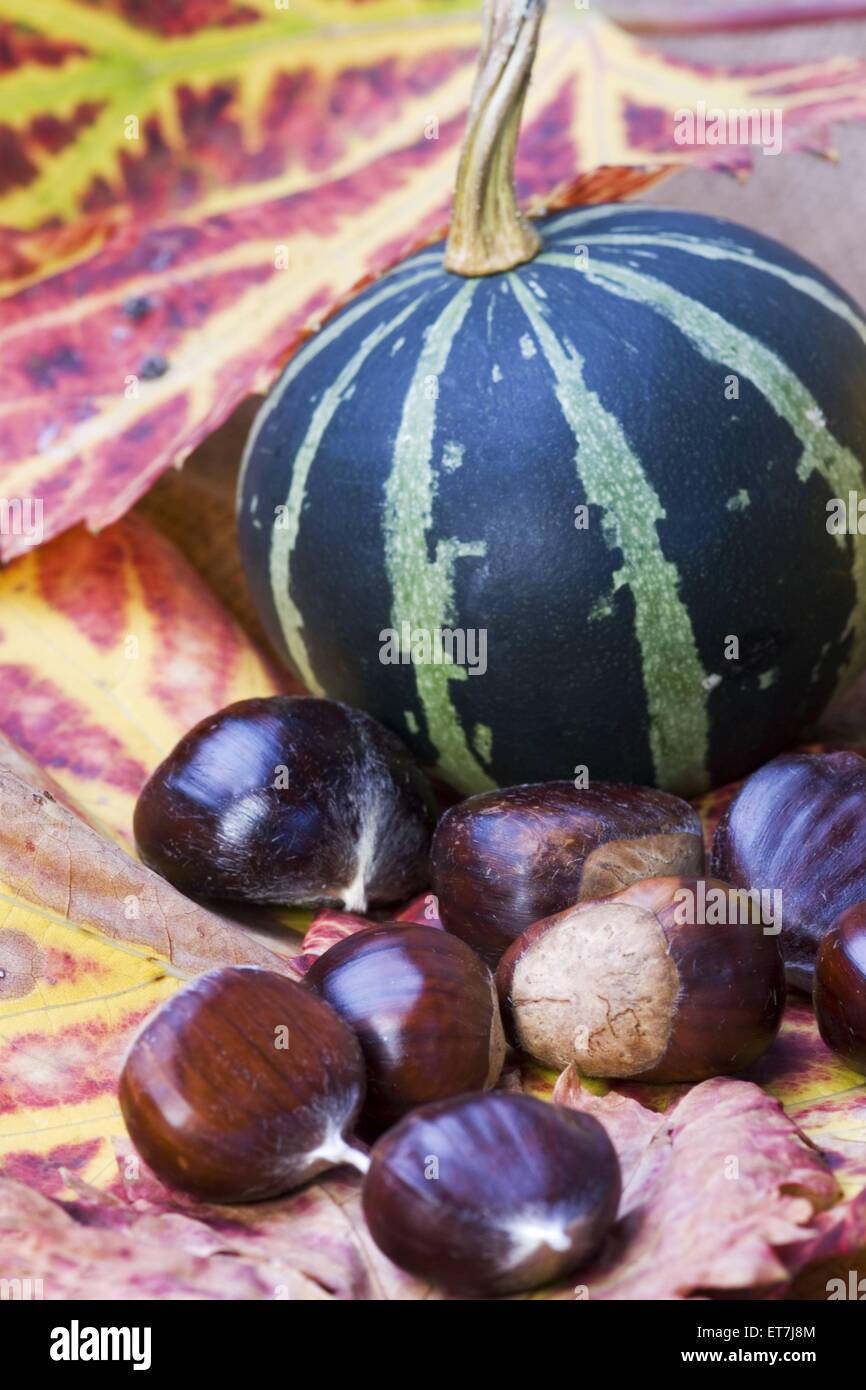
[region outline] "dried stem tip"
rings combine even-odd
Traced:
[[[485,0],[482,44],[457,175],[451,226],[444,261],[445,269],[469,277],[503,272],[533,258],[540,248],[540,238],[518,209],[514,186],[514,160],[524,100],[534,59],[545,0]]]

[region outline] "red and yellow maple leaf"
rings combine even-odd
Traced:
[[[267,0],[151,6],[146,24],[131,6],[96,7],[79,0],[0,0],[10,67],[0,77],[0,135],[6,177],[0,188],[0,281],[7,291],[0,315],[0,349],[5,367],[0,398],[0,444],[6,497],[41,499],[47,538],[82,520],[96,527],[118,518],[170,463],[182,460],[250,391],[267,386],[296,337],[351,289],[439,227],[445,220],[477,45],[477,19],[445,0],[431,6],[407,0],[308,0],[284,9]],[[786,149],[819,146],[828,120],[860,118],[866,111],[866,62],[849,59],[731,71],[669,61],[595,14],[559,4],[548,15],[528,100],[518,165],[518,187],[532,209],[628,195],[679,163],[705,159],[730,167],[751,161],[752,149],[677,145],[674,113],[702,101],[725,109],[772,105],[784,111]],[[28,537],[6,533],[0,539],[6,557],[26,549]]]
[[[149,773],[194,723],[236,699],[298,688],[259,653],[172,544],[139,518],[129,518],[95,537],[78,528],[0,570],[0,729],[58,781],[62,788],[112,832],[129,839],[135,798]]]

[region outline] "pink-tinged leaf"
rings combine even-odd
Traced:
[[[0,1264],[6,1277],[30,1282],[37,1298],[64,1300],[246,1299],[259,1300],[278,1298],[277,1277],[285,1291],[282,1296],[296,1300],[326,1298],[322,1285],[284,1262],[272,1269],[268,1261],[240,1257],[227,1241],[205,1226],[181,1215],[143,1216],[109,1209],[105,1224],[99,1224],[90,1208],[86,1220],[78,1220],[66,1207],[19,1183],[0,1179]]]
[[[393,920],[417,923],[443,929],[438,910],[438,903],[434,894],[429,893],[421,895],[412,901],[398,913]]]
[[[720,1078],[696,1085],[665,1114],[651,1113],[624,1096],[597,1096],[581,1088],[574,1077],[564,1073],[553,1098],[594,1115],[604,1124],[621,1157],[624,1190],[619,1222],[599,1258],[575,1273],[573,1284],[587,1287],[589,1299],[637,1299],[666,1300],[738,1292],[769,1296],[786,1287],[795,1272],[810,1261],[819,1231],[831,1243],[847,1225],[844,1203],[830,1211],[820,1229],[815,1216],[831,1207],[839,1194],[833,1175],[818,1153],[807,1144],[777,1102],[750,1083]]]
[[[117,1141],[120,1176],[110,1191],[100,1191],[73,1179],[74,1201],[52,1201],[15,1182],[0,1180],[0,1268],[19,1278],[41,1278],[44,1299],[223,1298],[265,1300],[349,1300],[418,1299],[430,1296],[429,1287],[403,1273],[382,1256],[369,1237],[360,1209],[360,1185],[357,1176],[339,1173],[278,1200],[237,1207],[205,1205],[166,1190],[138,1158],[126,1140]]]
[[[317,913],[304,936],[300,953],[293,961],[294,968],[301,974],[305,974],[317,958],[326,952],[332,945],[350,936],[378,925],[377,921],[359,914],[347,913],[334,909],[323,909]]]
[[[386,918],[381,914],[375,919],[357,914],[343,912],[336,909],[323,909],[316,914],[304,936],[300,954],[294,957],[292,965],[298,973],[305,974],[313,962],[333,945],[349,936],[381,924],[382,920],[419,923],[441,929],[435,898],[432,894],[424,894],[415,899],[394,916]]]
[[[756,30],[760,31],[806,25],[824,25],[837,21],[851,21],[866,18],[866,7],[861,0],[823,0],[816,4],[803,3],[763,4],[752,7],[739,6],[695,9],[690,13],[671,4],[647,15],[631,14],[618,18],[619,24],[631,34],[656,37],[741,32]]]
[[[791,1270],[795,1279],[784,1295],[788,1298],[829,1301],[866,1300],[866,1191],[842,1206],[819,1214],[813,1224],[814,1234],[805,1245],[797,1245],[792,1252]],[[788,1264],[788,1252],[782,1251],[782,1257]]]

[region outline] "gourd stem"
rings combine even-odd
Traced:
[[[518,209],[514,186],[514,161],[523,106],[534,59],[545,0],[485,0],[481,51],[458,169],[451,224],[444,260],[445,269],[468,277],[502,272],[533,258],[540,248],[539,235]]]

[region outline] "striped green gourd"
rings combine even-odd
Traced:
[[[707,216],[625,204],[587,207],[527,224],[516,209],[510,163],[542,5],[492,0],[461,165],[447,255],[436,245],[406,260],[337,313],[294,356],[258,416],[247,447],[239,493],[240,544],[255,602],[276,644],[309,689],[370,710],[414,747],[421,761],[462,791],[569,776],[584,766],[593,778],[639,782],[690,794],[738,777],[791,742],[845,680],[866,664],[866,535],[834,527],[835,500],[861,494],[866,443],[866,325],[856,305],[831,279],[787,249],[745,228]],[[467,662],[435,641],[442,629],[469,635]]]

